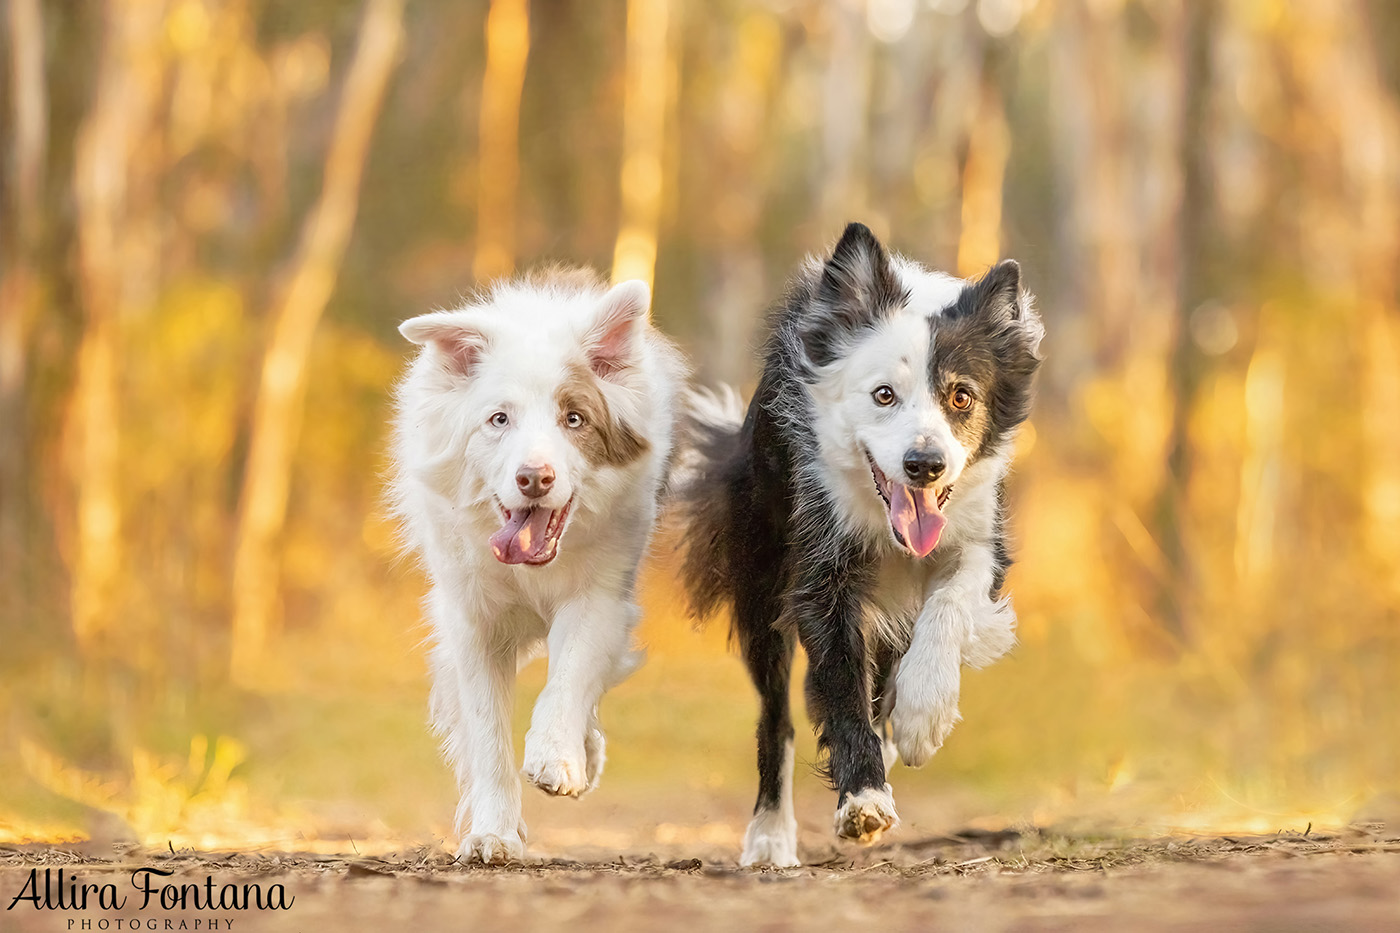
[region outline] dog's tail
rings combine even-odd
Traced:
[[[732,541],[734,537],[732,495],[736,484],[742,482],[745,466],[742,439],[744,407],[738,392],[725,384],[715,391],[703,388],[688,390],[683,401],[681,451],[672,476],[680,522],[681,571],[692,614],[698,619],[706,619],[731,598],[731,571]]]

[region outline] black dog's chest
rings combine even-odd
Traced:
[[[942,576],[939,572],[940,564],[935,556],[917,563],[894,553],[882,558],[874,569],[869,590],[862,595],[864,623],[868,633],[881,635],[881,640],[894,645],[907,644],[915,622],[929,596],[934,592]]]

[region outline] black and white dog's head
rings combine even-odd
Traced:
[[[889,254],[865,225],[852,223],[825,262],[811,265],[792,329],[809,396],[816,444],[815,470],[848,522],[860,529],[890,537],[907,553],[922,559],[937,546],[946,522],[943,508],[955,484],[985,462],[1005,466],[1015,430],[1029,414],[1032,377],[1040,361],[1041,323],[1021,285],[1018,264],[1007,259],[974,282],[930,271],[903,257]]]

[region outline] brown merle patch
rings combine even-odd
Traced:
[[[598,380],[587,366],[581,363],[572,366],[556,393],[560,425],[564,426],[571,440],[582,452],[591,465],[621,467],[633,463],[649,450],[650,443],[632,427],[614,415]],[[569,412],[577,412],[583,419],[583,424],[575,428],[567,426]]]

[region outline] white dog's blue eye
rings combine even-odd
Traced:
[[[583,416],[577,412],[572,411],[567,413],[566,418],[566,423],[569,428],[578,428],[583,426],[584,422]]]
[[[887,385],[881,385],[872,392],[872,397],[876,404],[882,407],[888,407],[892,405],[897,401],[897,397],[893,389]]]
[[[489,423],[497,427],[505,427],[509,422],[509,418],[507,414],[501,410],[491,415],[489,419]]]

